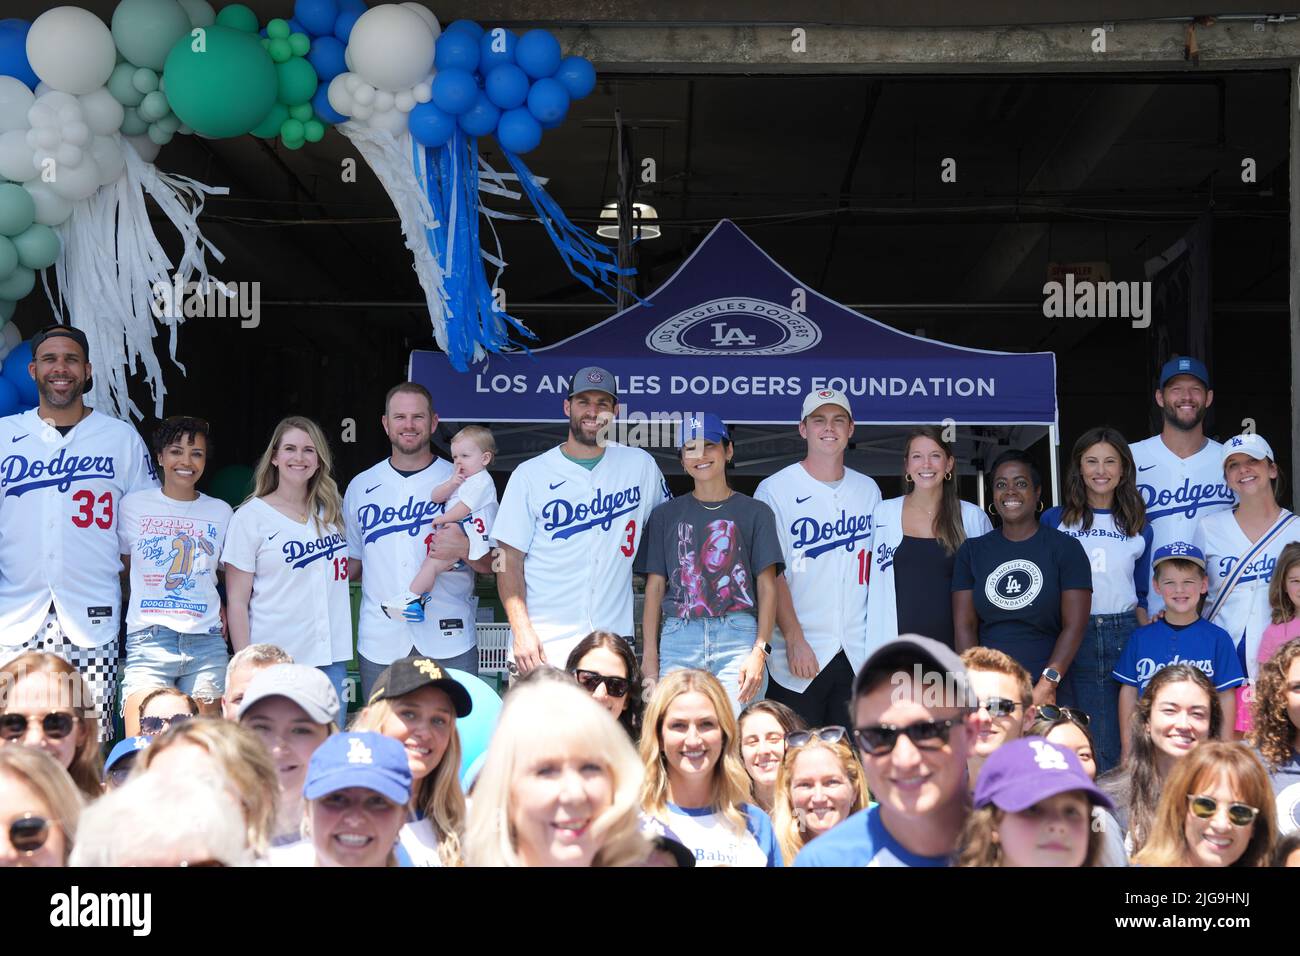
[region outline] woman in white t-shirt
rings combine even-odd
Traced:
[[[781,855],[768,814],[749,803],[750,781],[738,751],[738,728],[729,697],[717,679],[704,670],[688,669],[669,672],[660,682],[646,712],[639,749],[645,772],[641,803],[649,833],[670,836],[694,851],[697,866],[781,867]]]
[[[119,549],[130,572],[130,601],[127,612],[126,659],[121,680],[126,736],[138,736],[140,704],[145,695],[159,687],[175,687],[198,702],[200,715],[218,716],[228,656],[220,615],[217,573],[233,509],[225,502],[198,492],[196,485],[204,473],[210,450],[209,424],[204,420],[186,416],[166,418],[153,435],[153,447],[163,478],[163,487],[135,491],[121,499],[118,525]]]
[[[236,653],[253,642],[279,645],[298,663],[318,667],[329,676],[343,704],[355,698],[347,694],[347,668],[352,656],[352,629],[347,550],[340,493],[333,477],[329,447],[319,426],[307,418],[295,416],[281,420],[255,471],[253,495],[234,513],[222,558],[227,575],[227,616],[232,646]]]

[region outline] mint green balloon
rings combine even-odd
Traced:
[[[288,40],[284,38],[272,38],[265,41],[264,45],[268,53],[275,62],[279,64],[286,62],[293,57],[293,52],[290,44]]]
[[[256,15],[249,7],[241,4],[230,4],[222,9],[217,15],[215,24],[257,36],[258,28],[258,23]]]
[[[19,265],[19,255],[17,249],[12,241],[6,237],[0,236],[0,281],[7,279]]]
[[[276,64],[278,79],[278,100],[288,105],[295,105],[309,102],[316,91],[318,83],[317,75],[309,62],[302,58],[295,57],[285,62]]]
[[[281,39],[288,40],[291,34],[291,29],[287,21],[281,18],[277,18],[269,21],[266,26],[267,36],[272,39]]]
[[[313,108],[310,103],[303,103],[288,108],[288,116],[304,123],[313,118],[314,114]]]
[[[159,90],[159,77],[157,72],[147,68],[139,68],[134,73],[132,79],[132,86],[143,95]]]
[[[23,187],[13,183],[0,184],[0,236],[13,237],[23,232],[33,224],[36,210],[32,197]],[[23,296],[0,296],[0,298],[18,299]]]
[[[12,319],[16,310],[17,302],[8,300],[0,300],[0,326]]]
[[[280,103],[276,103],[261,123],[251,131],[251,135],[266,139],[271,139],[279,135],[282,124],[289,118],[289,109]]]
[[[325,126],[319,119],[313,118],[304,123],[304,130],[305,140],[310,143],[315,143],[319,142],[323,139],[325,132]]]
[[[150,124],[141,117],[137,109],[133,107],[125,107],[124,112],[124,117],[120,132],[125,136],[134,136],[143,135]]]
[[[146,95],[138,108],[138,112],[141,118],[150,123],[158,121],[170,112],[170,107],[165,95],[159,91],[155,91]]]
[[[125,58],[138,66],[161,70],[170,50],[180,38],[191,31],[190,17],[176,0],[121,0],[112,14],[111,31],[116,47]]]
[[[134,107],[139,105],[145,95],[134,87],[133,79],[136,69],[132,64],[124,62],[117,64],[106,85],[113,97],[125,107]]]
[[[297,141],[301,142],[305,137],[305,130],[304,125],[301,121],[289,118],[282,123],[280,130],[280,134],[286,145],[292,141]]]
[[[306,57],[310,51],[311,45],[310,37],[302,33],[294,33],[288,37],[291,50],[294,56],[302,57]]]
[[[50,267],[56,262],[61,251],[61,243],[57,234],[49,226],[35,223],[12,240],[20,264],[32,270],[40,270]]]
[[[178,132],[181,124],[179,120],[174,114],[168,113],[167,115],[158,120],[153,124],[163,130],[170,134],[174,134]]]
[[[29,294],[35,286],[35,271],[19,264],[6,279],[0,281],[0,299],[4,299],[16,301],[23,298]]]
[[[226,138],[245,134],[260,124],[276,101],[278,88],[277,66],[262,47],[255,33],[245,33],[219,24],[203,30],[204,44],[201,52],[195,51],[188,36],[173,48],[164,68],[167,96],[172,110],[184,125],[209,138]]]

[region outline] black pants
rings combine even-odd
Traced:
[[[812,728],[830,725],[840,725],[851,728],[852,718],[849,709],[854,673],[842,649],[821,671],[804,692],[800,693],[786,688],[770,677],[766,698],[786,705],[796,712]]]

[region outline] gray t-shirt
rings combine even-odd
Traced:
[[[1276,800],[1278,831],[1281,836],[1300,830],[1300,754],[1293,750],[1288,760],[1270,772],[1270,779]]]
[[[662,607],[665,618],[715,618],[731,613],[758,613],[757,576],[773,565],[779,574],[783,568],[782,554],[773,512],[767,504],[735,492],[726,501],[704,505],[691,494],[671,499],[653,510],[647,523],[635,567],[640,572],[664,576],[667,581]]]

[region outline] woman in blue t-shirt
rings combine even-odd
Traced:
[[[957,553],[952,582],[954,627],[957,652],[979,645],[1001,649],[1023,666],[1035,681],[1033,704],[1075,704],[1068,672],[1085,633],[1090,612],[1092,580],[1088,559],[1078,540],[1040,523],[1042,481],[1037,468],[1022,450],[1008,449],[992,465],[992,504],[1001,526],[977,538],[967,538]]]
[[[1151,527],[1145,517],[1145,506],[1137,490],[1135,464],[1125,439],[1113,428],[1101,425],[1084,433],[1074,445],[1065,479],[1064,506],[1046,509],[1040,523],[1078,539],[1089,559],[1092,573],[1091,612],[1084,637],[1071,669],[1076,706],[1091,716],[1090,728],[1098,748],[1095,756],[1100,774],[1117,765],[1121,755],[1121,731],[1118,715],[1118,685],[1111,677],[1126,642],[1137,627],[1147,624],[1147,596],[1151,580]]]

